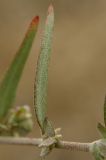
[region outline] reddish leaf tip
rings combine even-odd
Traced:
[[[35,16],[32,20],[31,22],[31,26],[37,25],[39,22],[39,16]]]

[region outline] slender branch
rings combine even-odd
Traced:
[[[22,138],[6,137],[0,137],[0,144],[4,144],[15,145],[26,145],[39,146],[39,145],[42,141],[42,139],[40,138]],[[55,147],[61,149],[68,149],[76,151],[80,151],[89,152],[90,150],[89,151],[90,145],[93,143],[87,143],[71,142],[63,141],[59,141],[56,145]]]
[[[65,149],[69,149],[73,151],[81,151],[87,152],[91,151],[89,150],[91,143],[87,143],[73,142],[63,141],[59,141],[59,142],[56,146],[56,148]]]
[[[14,137],[0,137],[0,144],[4,144],[15,145],[31,145],[38,146],[42,141],[42,139],[38,138],[22,138],[18,137],[20,138]]]

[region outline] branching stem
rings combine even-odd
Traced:
[[[37,148],[42,141],[42,139],[40,138],[18,138],[14,137],[16,138],[10,137],[0,137],[0,144],[4,144],[15,145],[26,145],[37,146]],[[73,151],[79,151],[90,152],[90,145],[93,143],[86,143],[72,142],[64,141],[60,141],[56,144],[55,148],[64,149],[69,149]]]

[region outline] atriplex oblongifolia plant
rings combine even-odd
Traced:
[[[34,103],[37,120],[41,130],[42,136],[41,138],[23,138],[27,133],[31,131],[33,127],[32,116],[29,106],[24,106],[16,107],[15,109],[11,109],[13,106],[14,99],[16,94],[17,87],[23,71],[25,63],[28,57],[38,26],[39,21],[39,17],[37,16],[33,19],[30,25],[23,41],[12,63],[0,85],[0,139],[0,143],[9,144],[34,145],[42,148],[40,155],[42,159],[54,148],[77,150],[91,152],[94,156],[96,160],[102,160],[106,158],[106,98],[104,105],[104,120],[105,126],[98,124],[98,128],[101,133],[103,137],[102,139],[89,143],[67,142],[62,140],[62,136],[57,133],[61,130],[59,128],[55,130],[51,123],[47,117],[47,96],[48,74],[48,67],[51,53],[52,35],[54,23],[54,14],[53,7],[51,4],[49,7],[43,35],[41,47],[39,56],[37,66],[36,78],[34,88]]]

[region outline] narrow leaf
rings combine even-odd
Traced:
[[[48,76],[48,68],[51,52],[52,35],[54,23],[54,14],[53,7],[51,4],[48,10],[48,15],[47,17],[44,31],[42,41],[40,53],[38,60],[37,70],[36,74],[35,91],[35,99],[34,97],[35,105],[35,109],[38,122],[41,128],[43,135],[45,132],[45,121],[47,114],[46,116],[47,108],[47,92]]]
[[[6,74],[2,82],[1,81],[0,90],[0,118],[3,118],[7,113],[12,106],[16,93],[16,91],[19,81],[21,77],[24,66],[29,54],[30,48],[31,50],[32,43],[34,39],[36,33],[39,20],[39,18],[37,15],[32,21],[29,27],[25,37],[15,57],[10,67],[6,73]]]
[[[105,137],[106,139],[106,129],[102,124],[98,123],[98,128],[104,139]]]
[[[51,137],[55,136],[55,131],[53,127],[51,121],[50,123],[50,119],[49,121],[47,117],[46,116],[44,123],[44,129],[45,135],[46,137],[50,136]]]
[[[106,97],[105,95],[104,107],[104,121],[106,127]]]

